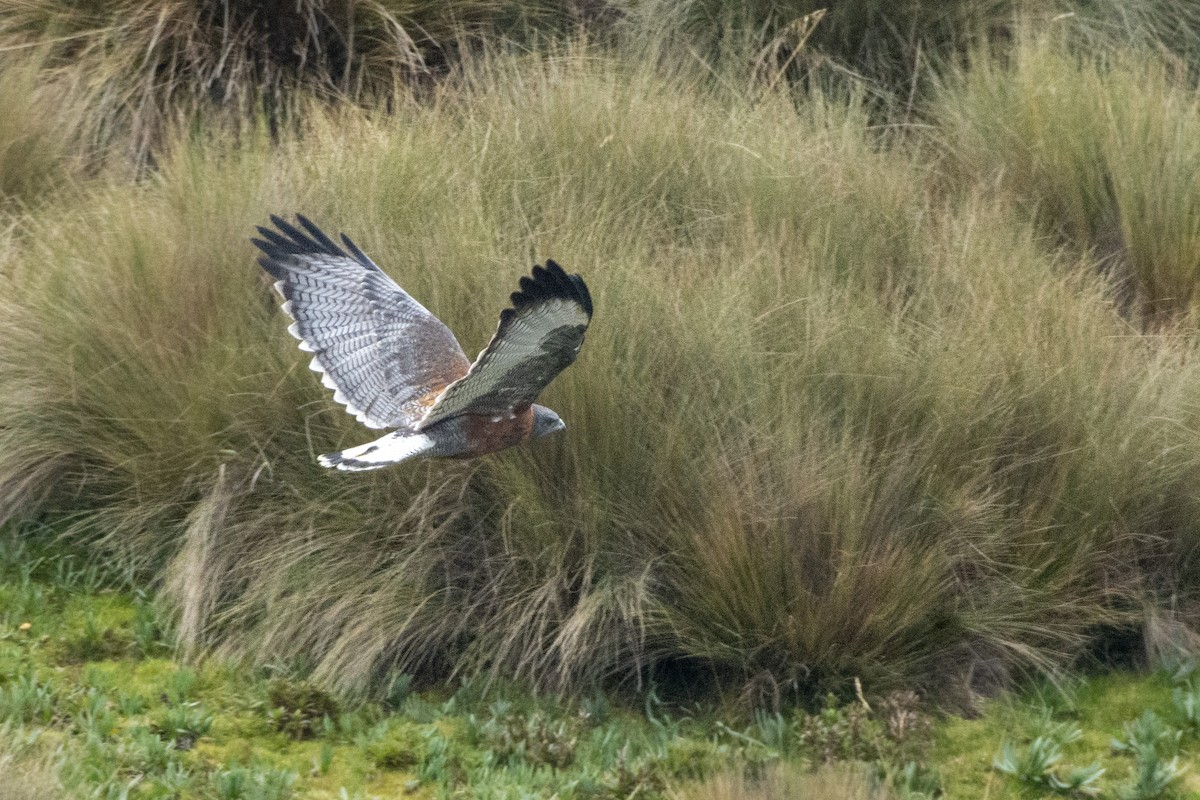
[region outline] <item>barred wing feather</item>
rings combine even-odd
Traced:
[[[276,280],[275,287],[284,298],[283,308],[295,320],[288,330],[301,341],[301,349],[314,353],[310,368],[322,373],[322,383],[335,391],[334,398],[367,427],[413,429],[445,387],[467,373],[470,362],[450,330],[385,274],[347,236],[341,236],[345,250],[302,215],[296,215],[303,232],[275,215],[270,218],[279,231],[258,227],[263,239],[252,240],[265,254],[258,262]]]
[[[498,329],[465,376],[448,386],[416,427],[424,429],[439,421],[461,414],[502,415],[531,404],[554,377],[576,359],[592,315],[592,301],[586,285],[580,276],[568,274],[552,260],[543,267],[535,266],[531,277],[522,277],[519,291],[511,295],[513,307],[502,312]]]

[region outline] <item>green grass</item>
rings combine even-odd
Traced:
[[[8,530],[0,541],[0,590],[7,612],[0,623],[0,791],[19,800],[84,797],[193,798],[488,797],[644,797],[671,800],[778,799],[813,796],[840,800],[917,800],[921,798],[1046,798],[1064,795],[1023,784],[992,766],[1008,743],[1023,753],[1039,734],[1065,738],[1055,774],[1094,763],[1105,770],[1095,785],[1104,797],[1121,797],[1136,779],[1137,756],[1126,747],[1149,714],[1157,715],[1160,750],[1179,753],[1173,792],[1143,797],[1200,798],[1200,728],[1189,722],[1179,688],[1196,687],[1196,671],[1114,672],[1054,684],[1036,683],[1016,694],[982,704],[973,718],[930,717],[913,695],[869,696],[809,712],[749,713],[735,697],[721,702],[631,702],[632,696],[535,697],[511,685],[472,683],[413,692],[404,681],[385,703],[335,703],[279,667],[265,669],[213,659],[187,667],[164,653],[170,636],[159,631],[147,648],[132,647],[115,657],[102,648],[65,661],[60,643],[87,639],[85,619],[130,640],[147,601],[124,587],[125,576],[85,569],[58,544]],[[320,721],[304,730],[278,722],[320,706]]]

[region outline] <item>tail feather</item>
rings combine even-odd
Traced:
[[[362,471],[380,468],[399,463],[424,454],[433,448],[435,442],[427,435],[397,431],[374,441],[342,451],[318,456],[318,462],[324,467],[347,471]]]

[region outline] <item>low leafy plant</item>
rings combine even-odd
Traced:
[[[1172,696],[1174,706],[1181,717],[1186,728],[1194,733],[1200,733],[1200,683],[1193,680],[1188,680],[1173,688]]]
[[[404,717],[416,723],[423,724],[431,723],[443,715],[441,708],[427,699],[418,695],[412,695],[405,699],[400,710]]]
[[[755,713],[754,727],[762,744],[784,756],[795,750],[799,745],[801,737],[795,725],[783,715],[777,712],[769,713],[760,710]]]
[[[1015,778],[1020,782],[1038,786],[1047,785],[1051,770],[1062,758],[1061,747],[1048,737],[1036,737],[1024,751],[1020,751],[1012,741],[1004,742],[1001,751],[993,760],[994,769]]]
[[[556,769],[565,768],[573,762],[578,741],[578,733],[572,721],[565,719],[554,719],[540,709],[527,715],[513,712],[508,704],[499,702],[492,705],[492,717],[478,727],[478,734],[489,749],[496,754],[497,763],[504,764],[516,759],[524,761],[532,765],[546,765]]]
[[[119,728],[119,718],[113,704],[105,694],[97,689],[90,688],[79,701],[79,706],[74,718],[76,729],[88,739],[97,741],[109,738]]]
[[[151,657],[165,654],[170,649],[162,628],[159,618],[159,613],[152,600],[146,592],[140,590],[135,593],[135,615],[133,623],[133,636],[137,651],[144,657]]]
[[[165,796],[170,798],[182,796],[185,789],[191,788],[195,780],[193,773],[189,771],[187,767],[177,761],[170,761],[162,772],[153,776],[152,786],[160,790]]]
[[[915,761],[909,761],[893,770],[888,764],[884,764],[882,772],[887,785],[891,787],[902,800],[915,800],[932,797],[939,797],[943,792],[941,776],[938,772]]]
[[[1089,765],[1072,768],[1063,778],[1056,774],[1051,775],[1050,788],[1056,792],[1074,796],[1095,797],[1101,793],[1101,788],[1097,785],[1099,779],[1106,771],[1097,761]]]
[[[38,729],[29,730],[19,727],[14,727],[6,723],[0,726],[0,788],[6,791],[6,798],[15,790],[16,796],[23,800],[61,800],[64,795],[58,769],[51,759],[38,755],[37,750],[42,731]]]
[[[20,582],[10,588],[4,608],[0,610],[0,623],[7,627],[13,627],[24,623],[40,609],[45,609],[47,601],[46,592],[42,584],[30,583],[28,573],[23,570]]]
[[[756,712],[753,725],[743,731],[736,731],[718,721],[717,728],[740,743],[748,757],[757,748],[777,757],[803,753],[813,760],[823,763],[852,760],[867,761],[886,761],[897,765],[924,760],[932,741],[932,719],[922,710],[920,698],[912,691],[890,693],[873,707],[861,699],[845,705],[834,695],[827,695],[823,709],[813,714],[798,713],[790,719],[779,713]]]
[[[1059,793],[1093,796],[1099,794],[1098,780],[1106,770],[1097,763],[1072,769],[1064,775],[1055,769],[1062,758],[1062,747],[1082,738],[1082,730],[1078,727],[1063,723],[1056,724],[1043,720],[1041,733],[1033,738],[1027,748],[1020,750],[1010,741],[1005,742],[1000,753],[993,759],[993,767],[998,771],[1011,776],[1026,785],[1050,790]]]
[[[187,666],[173,671],[167,681],[166,694],[169,701],[174,704],[181,704],[190,700],[198,681],[198,674]]]
[[[82,682],[84,686],[95,689],[102,692],[112,692],[116,686],[116,681],[111,671],[104,668],[96,664],[88,664],[84,666],[82,676]]]
[[[1171,756],[1177,755],[1183,731],[1169,725],[1151,709],[1147,709],[1135,720],[1126,722],[1124,726],[1124,739],[1112,738],[1111,745],[1114,752],[1130,754],[1140,759],[1143,753],[1161,754]]]
[[[454,764],[451,743],[446,737],[436,730],[426,730],[421,733],[424,741],[422,757],[417,769],[417,778],[422,783],[444,783],[449,781]]]
[[[214,772],[211,778],[211,783],[219,800],[286,800],[292,796],[293,788],[298,776],[294,771],[264,767],[242,767],[235,765],[228,769]]]
[[[48,561],[54,566],[51,578],[52,585],[65,592],[91,595],[97,593],[102,587],[111,582],[111,576],[105,574],[103,567],[98,561],[83,559],[72,553],[58,553]]]
[[[771,746],[765,739],[781,731],[764,732],[756,726],[751,726],[743,731],[736,730],[721,721],[716,721],[716,729],[725,736],[720,740],[722,744],[731,750],[735,750],[750,763],[759,764],[778,759],[781,755],[780,751]],[[801,737],[797,734],[793,734],[794,741],[799,741]],[[730,744],[725,744],[724,737],[732,740]]]
[[[354,742],[360,746],[364,746],[381,737],[375,729],[386,730],[386,721],[381,721],[373,706],[366,705],[360,708],[343,712],[332,720],[332,736],[342,742]]]
[[[1124,739],[1114,738],[1111,743],[1114,753],[1132,755],[1136,761],[1134,776],[1130,782],[1118,788],[1117,795],[1122,800],[1152,800],[1168,795],[1185,771],[1179,764],[1178,754],[1183,731],[1168,724],[1152,710],[1146,709],[1137,719],[1124,723]],[[1190,682],[1175,688],[1174,696],[1176,706],[1190,722],[1196,697]],[[1181,680],[1187,680],[1193,670],[1189,669],[1181,676]]]
[[[1164,761],[1153,744],[1147,744],[1136,752],[1137,765],[1133,781],[1118,789],[1117,796],[1122,800],[1156,800],[1171,793],[1185,771],[1179,764],[1178,756],[1172,756],[1169,761]]]
[[[714,736],[703,741],[688,735],[680,735],[672,738],[654,749],[655,769],[673,783],[703,779],[721,767],[722,762],[730,758],[744,765],[746,770],[751,773],[760,772],[766,765],[780,761],[778,752],[757,747],[738,749],[724,747]]]
[[[141,715],[146,709],[147,699],[137,692],[129,692],[118,689],[116,693],[116,704],[117,708],[122,715],[127,717]]]
[[[152,731],[172,742],[177,750],[189,750],[194,746],[196,741],[208,733],[215,718],[206,712],[202,704],[198,700],[169,706],[152,725]]]
[[[806,716],[801,724],[800,738],[804,748],[814,759],[824,763],[845,760],[870,760],[878,755],[883,732],[879,723],[872,718],[866,706],[862,704],[840,705],[836,696],[831,694],[826,697],[825,706],[818,713]]]
[[[44,724],[50,722],[55,712],[56,692],[51,684],[38,680],[34,675],[27,673],[20,676],[6,686],[0,685],[0,721],[12,720],[21,723],[35,722]]]
[[[322,729],[326,719],[334,720],[338,713],[338,704],[330,694],[309,682],[283,679],[275,679],[268,685],[268,719],[275,729],[297,740],[315,737]]]
[[[119,658],[128,652],[132,643],[130,636],[125,632],[108,625],[103,625],[95,613],[90,608],[85,615],[82,628],[77,634],[65,636],[60,640],[61,654],[63,663],[72,664]],[[83,578],[62,578],[71,585],[75,585],[76,580],[82,581],[84,586],[89,585],[85,574]]]
[[[334,756],[334,750],[332,744],[324,741],[317,755],[313,756],[311,774],[318,776],[327,774],[332,764]]]
[[[592,727],[603,725],[609,717],[610,706],[607,696],[602,693],[597,693],[593,695],[584,697],[580,702],[579,713],[580,720],[585,726]]]
[[[657,760],[646,755],[637,756],[633,755],[627,742],[617,753],[613,767],[605,773],[604,782],[607,789],[617,797],[631,797],[639,795],[662,793],[668,782]]]
[[[877,703],[873,712],[882,722],[886,743],[885,752],[881,754],[886,760],[901,764],[916,762],[922,764],[927,757],[933,742],[933,719],[925,709],[919,694],[910,690],[899,690],[890,693]]]
[[[380,768],[398,770],[409,769],[422,761],[424,741],[416,729],[410,726],[391,726],[381,723],[379,735],[373,738],[364,748],[369,758]]]
[[[400,709],[411,694],[413,677],[410,673],[400,673],[392,676],[386,683],[386,688],[381,702],[385,709],[393,711]]]
[[[171,742],[163,739],[149,727],[138,727],[129,732],[127,739],[121,743],[121,749],[125,762],[144,774],[164,774],[172,765],[177,763],[177,749],[172,746]]]

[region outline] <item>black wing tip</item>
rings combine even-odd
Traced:
[[[343,233],[342,238],[352,252],[350,256],[304,214],[296,213],[295,217],[299,228],[278,215],[270,213],[269,220],[276,230],[262,226],[255,226],[262,239],[252,238],[251,242],[273,260],[285,260],[292,256],[315,255],[324,255],[344,257],[351,257],[367,266],[374,266],[358,248],[354,246]]]
[[[552,299],[565,299],[574,301],[584,309],[589,318],[593,315],[592,299],[586,283],[580,275],[566,273],[558,263],[551,259],[547,259],[545,266],[535,265],[530,276],[523,276],[519,283],[520,289],[511,295],[512,306],[517,309]]]
[[[282,280],[286,279],[287,273],[274,258],[264,255],[257,258],[257,263],[269,274],[277,280]],[[257,241],[253,239],[254,243],[266,252],[270,252]]]

